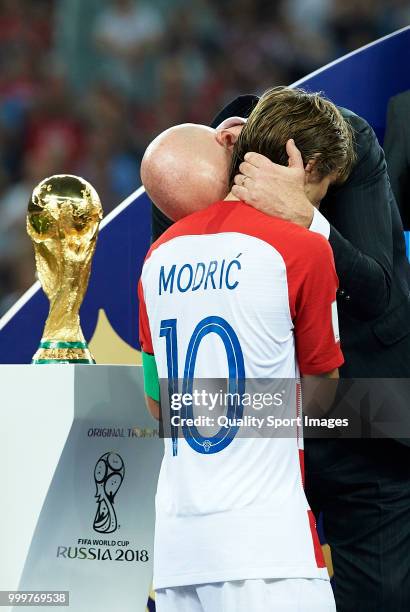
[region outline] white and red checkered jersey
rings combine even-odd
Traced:
[[[140,315],[140,339],[142,351],[155,356],[159,379],[208,378],[295,379],[300,375],[323,374],[343,364],[338,335],[335,300],[338,283],[331,248],[323,237],[291,223],[269,217],[241,202],[223,201],[183,219],[171,227],[151,248],[145,260],[139,285]],[[156,588],[232,580],[299,577],[328,579],[314,521],[303,490],[300,444],[296,438],[234,438],[226,445],[196,447],[183,437],[177,440],[177,452],[173,440],[165,439],[165,451],[157,489],[154,561],[154,584]]]

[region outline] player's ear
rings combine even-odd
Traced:
[[[317,157],[312,157],[314,158],[309,159],[304,169],[305,171],[305,178],[306,182],[316,182],[321,179],[317,169]]]
[[[216,129],[215,137],[218,143],[222,146],[226,148],[232,148],[236,142],[242,129],[243,125],[237,125],[230,128],[222,128]]]

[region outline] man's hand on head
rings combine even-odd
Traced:
[[[305,179],[305,171],[302,156],[292,139],[286,143],[286,149],[288,156],[288,166],[282,166],[272,162],[263,155],[253,152],[247,153],[239,168],[240,174],[236,175],[231,192],[237,198],[251,205],[262,212],[300,225],[309,229],[313,218],[314,208],[308,199],[304,191]]]

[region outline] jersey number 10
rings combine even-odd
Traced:
[[[209,334],[214,333],[220,337],[224,345],[226,353],[228,366],[228,380],[227,409],[226,416],[230,419],[242,418],[243,408],[241,399],[245,389],[245,371],[243,353],[238,337],[229,323],[223,318],[216,316],[210,316],[201,320],[197,325],[189,341],[185,360],[184,373],[182,383],[182,394],[189,394],[192,398],[196,360],[201,341]],[[179,412],[172,408],[171,397],[179,392],[178,351],[177,319],[161,320],[160,337],[165,337],[166,345],[168,384],[168,391],[170,403],[170,418]],[[182,430],[184,437],[193,450],[200,453],[207,454],[219,452],[228,446],[235,436],[238,430],[238,426],[222,427],[213,437],[203,437],[195,426],[182,425]],[[181,404],[181,419],[187,419],[194,418],[192,403],[188,405]],[[173,443],[173,456],[177,454],[178,427],[171,424],[171,435]]]

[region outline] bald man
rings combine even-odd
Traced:
[[[225,198],[229,190],[229,177],[233,147],[245,122],[239,119],[237,124],[223,126],[216,130],[203,125],[185,124],[171,128],[160,134],[148,147],[144,155],[141,166],[141,178],[146,191],[163,212],[176,221],[194,212],[205,208],[214,202]]]
[[[139,285],[141,342],[147,403],[153,415],[159,418],[159,379],[167,379],[174,393],[179,376],[184,378],[183,389],[188,392],[196,378],[230,379],[230,392],[242,394],[245,379],[295,379],[299,376],[336,376],[343,359],[338,340],[336,301],[337,279],[330,247],[324,237],[288,222],[267,216],[237,200],[229,190],[241,159],[250,146],[275,161],[282,160],[284,146],[292,134],[297,139],[304,166],[306,195],[316,207],[332,182],[344,180],[353,161],[352,133],[334,105],[317,95],[280,87],[264,95],[238,136],[227,127],[218,132],[202,126],[186,125],[169,129],[150,145],[143,161],[143,179],[149,193],[161,207],[181,218],[151,248],[145,261]],[[182,426],[182,438],[174,428],[170,439],[165,439],[165,452],[157,489],[154,564],[154,582],[158,612],[295,612],[335,612],[334,601],[313,518],[303,490],[301,432],[294,438],[237,437],[237,426],[205,436],[194,425]],[[241,419],[241,404],[227,405],[228,412]],[[201,159],[195,159],[194,152],[200,146]],[[210,194],[218,201],[207,207]],[[183,216],[194,207],[198,212]]]
[[[238,176],[230,176],[234,146],[246,124],[246,120],[240,117],[234,116],[223,121],[218,128],[195,124],[185,124],[168,129],[155,138],[146,149],[141,166],[141,179],[146,191],[162,216],[153,218],[157,229],[161,224],[163,219],[177,221],[187,215],[207,207],[217,200],[224,199],[230,186],[234,197],[239,200],[242,195],[244,175],[238,174],[245,164],[247,172],[252,176],[252,170],[263,169],[268,159],[256,152],[252,154],[256,160],[257,169],[249,163],[236,166]],[[317,178],[312,174],[313,160],[304,160],[295,143],[295,130],[289,129],[287,134],[293,136],[283,146],[283,152],[278,152],[278,161],[287,165],[287,175],[283,174],[281,185],[282,191],[286,186],[287,179],[293,195],[297,194],[295,186],[295,177],[298,182],[302,197],[306,198],[306,186]],[[307,226],[312,231],[323,234],[325,230],[323,218],[318,212],[320,201],[316,198],[312,215],[310,210],[302,210],[292,221],[297,221],[303,226]],[[252,201],[258,201],[258,187],[263,187],[260,182],[253,186]],[[268,204],[264,205],[263,200],[257,203],[260,210],[270,212]],[[243,151],[244,159],[250,159],[248,153]],[[255,143],[254,147],[258,152],[259,148]]]

